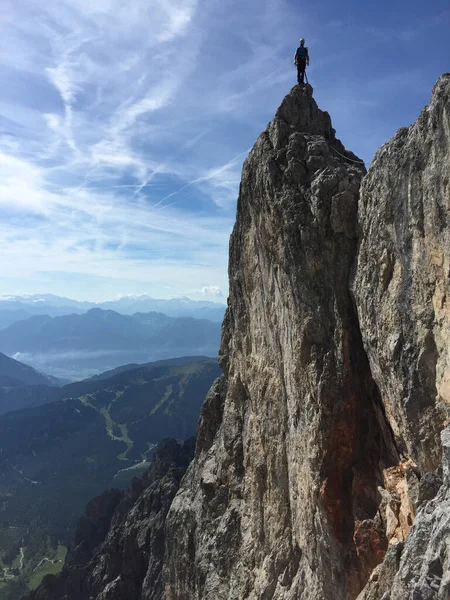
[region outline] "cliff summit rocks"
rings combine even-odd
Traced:
[[[400,131],[378,151],[369,171],[336,137],[329,115],[317,108],[310,86],[292,88],[245,161],[229,258],[230,293],[219,358],[224,374],[215,383],[203,405],[194,459],[186,470],[186,451],[170,444],[161,450],[149,476],[122,500],[107,496],[109,530],[82,560],[73,550],[61,576],[48,578],[30,597],[34,600],[325,600],[448,600],[450,596],[450,428],[449,303],[450,231],[450,74],[444,75],[435,85],[431,102],[413,126]]]

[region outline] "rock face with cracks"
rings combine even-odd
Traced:
[[[358,596],[358,600],[448,600],[450,596],[450,426],[441,433],[443,453],[443,481],[437,476],[431,493],[432,499],[418,506],[418,512],[406,542],[391,545],[383,563],[374,570],[363,592]],[[430,478],[424,475],[421,480],[425,493],[430,484]]]
[[[450,418],[450,322],[449,315],[450,303],[449,284],[450,260],[450,75],[441,78],[434,89],[431,103],[422,112],[415,124],[400,131],[378,151],[362,186],[359,213],[361,240],[353,289],[356,299],[360,324],[373,375],[379,388],[389,421],[401,451],[413,459],[422,470],[434,470],[440,462],[441,452],[439,434]]]
[[[449,600],[450,596],[450,505],[449,456],[450,428],[442,432],[444,482],[440,479],[441,447],[440,434],[450,422],[450,322],[449,313],[450,289],[450,73],[440,78],[433,90],[431,101],[411,127],[402,129],[378,151],[362,185],[359,212],[361,239],[353,286],[363,338],[374,378],[379,388],[386,415],[403,458],[407,458],[420,479],[417,491],[411,495],[413,526],[405,544],[393,545],[384,562],[373,574],[361,599]]]
[[[450,490],[449,365],[449,277],[450,75],[443,76],[434,88],[432,100],[414,125],[397,133],[377,154],[367,176],[363,164],[337,140],[328,114],[318,109],[309,86],[292,88],[244,164],[235,225],[230,244],[230,294],[219,359],[224,373],[211,388],[201,411],[194,459],[180,483],[186,464],[186,452],[153,469],[149,480],[120,500],[111,491],[104,501],[106,517],[80,522],[79,540],[61,577],[49,578],[32,596],[33,600],[371,600],[450,600]]]
[[[375,566],[382,561],[388,544],[379,508],[383,499],[377,488],[383,485],[383,470],[399,463],[395,446],[365,354],[348,282],[357,251],[357,198],[364,167],[336,138],[329,116],[316,107],[310,87],[297,87],[286,97],[266,131],[259,138],[244,165],[235,225],[230,244],[230,294],[219,359],[228,383],[227,391],[218,389],[223,416],[214,439],[200,447],[168,514],[165,573],[166,597],[171,600],[227,598],[240,599],[355,598]],[[199,429],[199,436],[212,425],[204,414]]]

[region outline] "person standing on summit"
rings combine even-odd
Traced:
[[[300,45],[297,49],[294,56],[294,62],[297,66],[298,80],[298,84],[304,84],[304,79],[306,66],[309,65],[309,54],[308,49],[305,45],[305,39],[301,37],[300,41]]]

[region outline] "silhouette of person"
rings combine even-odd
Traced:
[[[294,56],[294,62],[297,66],[297,73],[298,83],[303,85],[304,81],[306,66],[309,65],[309,54],[308,49],[305,45],[305,39],[301,37],[300,41],[300,45],[297,49]]]

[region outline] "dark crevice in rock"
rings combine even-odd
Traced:
[[[351,310],[344,342],[345,363],[348,373],[333,409],[332,424],[323,427],[330,430],[328,448],[324,460],[322,474],[323,480],[322,493],[324,505],[337,540],[346,548],[347,557],[346,562],[348,571],[346,588],[350,598],[354,598],[365,584],[372,570],[383,560],[388,544],[382,520],[378,514],[381,501],[377,486],[383,486],[383,469],[399,464],[399,458],[392,431],[385,417],[377,387],[372,378],[368,360],[364,350],[355,312]]]

